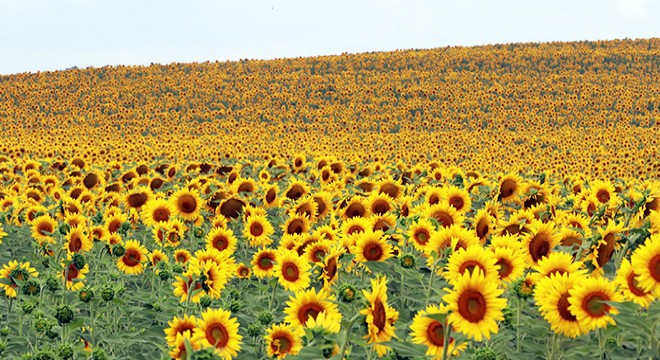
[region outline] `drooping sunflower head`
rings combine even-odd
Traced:
[[[605,229],[599,228],[598,232],[600,236],[600,240],[592,247],[591,252],[587,258],[592,261],[592,264],[598,268],[596,269],[601,269],[609,262],[613,255],[615,250],[621,246],[618,242],[620,235],[624,230],[623,224],[618,224],[612,220],[608,220],[607,225]]]
[[[495,222],[491,216],[485,208],[481,208],[477,213],[472,223],[472,227],[477,236],[482,244],[485,244],[486,240],[495,230]]]
[[[649,237],[644,243],[644,244],[635,250],[631,257],[631,262],[636,274],[636,278],[640,288],[653,292],[656,297],[660,297],[660,235],[654,234]]]

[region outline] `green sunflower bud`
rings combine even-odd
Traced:
[[[83,255],[79,253],[75,253],[72,258],[72,262],[76,268],[76,269],[80,270],[83,269],[86,264],[86,260],[84,256]]]
[[[87,303],[93,300],[95,295],[92,289],[87,287],[85,287],[79,291],[79,299],[83,302]]]
[[[404,253],[400,255],[399,259],[400,265],[404,268],[409,269],[414,268],[416,264],[416,260],[414,256],[412,254],[408,253]]]
[[[65,304],[64,305],[60,305],[56,310],[55,318],[58,320],[59,324],[66,324],[72,321],[74,317],[74,313],[70,306]]]
[[[248,326],[248,330],[247,332],[249,336],[253,337],[257,337],[261,336],[262,332],[262,330],[260,326],[256,324],[251,324]]]
[[[73,357],[74,353],[73,347],[69,344],[61,344],[58,348],[58,354],[59,358],[63,360],[70,359]]]
[[[272,322],[274,318],[272,313],[268,311],[262,311],[262,312],[258,314],[258,321],[263,325],[267,326],[272,323]]]
[[[21,291],[25,294],[31,296],[38,295],[41,290],[41,286],[40,286],[39,282],[33,279],[30,279],[23,283],[21,287]]]
[[[112,254],[117,257],[123,256],[125,254],[125,250],[124,246],[120,244],[117,244],[112,247]]]
[[[339,289],[339,296],[340,300],[344,302],[349,303],[355,300],[357,293],[355,287],[349,284],[343,284]]]

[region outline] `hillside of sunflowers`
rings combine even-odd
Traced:
[[[65,359],[657,359],[660,353],[660,188],[660,39],[491,45],[300,58],[92,68],[0,76],[0,359]]]

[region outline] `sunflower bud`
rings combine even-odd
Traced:
[[[533,292],[533,286],[527,282],[525,278],[522,278],[513,283],[513,288],[514,292],[517,297],[521,299],[527,299],[531,297]]]
[[[60,234],[65,235],[70,231],[70,225],[66,223],[62,223],[64,224],[61,224],[58,230]]]
[[[8,335],[10,331],[10,328],[6,325],[0,328],[0,336],[4,337]]]
[[[255,324],[250,324],[248,327],[248,335],[254,337],[259,337],[262,333],[262,331],[261,327]]]
[[[202,229],[200,228],[195,228],[193,233],[195,238],[199,239],[203,237],[204,233]]]
[[[86,264],[86,260],[84,256],[83,255],[79,253],[75,253],[72,258],[72,262],[76,268],[76,269],[80,270],[83,269]]]
[[[200,299],[200,304],[201,306],[206,308],[210,306],[211,306],[213,300],[211,297],[207,296],[202,296]]]
[[[58,348],[58,355],[60,359],[69,359],[73,357],[74,353],[73,347],[69,344],[64,343],[66,344],[61,344]]]
[[[497,353],[493,350],[489,348],[482,348],[478,350],[477,351],[473,357],[474,360],[497,360]]]
[[[344,302],[349,303],[355,300],[356,294],[356,288],[349,284],[343,284],[339,289],[339,298]]]
[[[273,319],[273,315],[271,312],[265,311],[261,311],[263,312],[259,313],[258,318],[259,323],[266,326],[272,323]]]
[[[87,287],[85,287],[79,291],[79,299],[83,302],[87,303],[93,300],[94,298],[94,293],[92,289]]]
[[[41,287],[39,283],[35,280],[33,279],[29,279],[22,284],[21,289],[23,293],[27,295],[32,296],[39,294]]]
[[[229,309],[230,311],[234,313],[236,313],[240,311],[243,307],[244,303],[240,300],[233,300],[230,302]]]
[[[64,305],[60,305],[56,310],[55,318],[58,320],[59,324],[66,324],[72,321],[74,317],[74,313],[70,306],[65,304]]]
[[[58,291],[60,288],[61,284],[60,280],[54,277],[48,277],[46,281],[46,287],[49,291],[54,292]]]
[[[208,348],[204,349],[198,350],[192,353],[190,357],[190,360],[220,360],[220,357],[214,353],[214,351]]]
[[[402,253],[399,258],[400,265],[404,268],[409,269],[414,268],[416,264],[416,262],[415,258],[412,254],[408,253]]]
[[[114,299],[115,293],[113,288],[109,285],[105,285],[102,290],[101,292],[101,296],[104,301],[108,302]]]
[[[112,254],[117,257],[123,256],[125,254],[125,250],[124,246],[120,244],[117,244],[112,247]]]
[[[108,357],[103,348],[98,347],[93,350],[90,360],[108,360]]]
[[[25,314],[31,314],[36,306],[34,302],[25,301],[27,302],[23,302],[21,306],[22,312]]]

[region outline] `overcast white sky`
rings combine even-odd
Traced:
[[[518,42],[561,41],[660,37],[660,0],[555,0],[547,1],[525,0],[375,0],[371,1],[351,0],[300,1],[268,0],[204,1],[140,0],[0,0],[0,74],[94,66],[204,61],[211,60],[261,59],[434,47]]]

